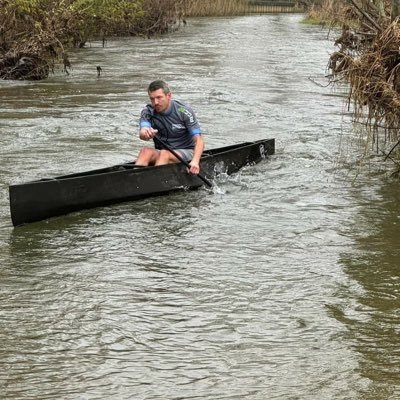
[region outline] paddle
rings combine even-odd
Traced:
[[[162,140],[158,137],[156,136],[155,135],[153,139],[169,151],[183,164],[188,168],[190,169],[190,167],[189,163],[184,160],[178,153]],[[205,183],[205,184],[211,188],[212,188],[212,185],[210,181],[200,173],[196,175]]]

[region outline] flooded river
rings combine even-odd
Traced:
[[[301,24],[301,15],[256,15],[244,17],[190,20],[184,29],[159,39],[110,39],[105,49],[97,42],[70,55],[73,66],[68,77],[58,71],[45,82],[0,82],[0,379],[1,399],[213,399],[302,399],[336,399],[392,400],[400,398],[400,335],[399,292],[400,188],[382,175],[378,162],[359,170],[354,165],[362,149],[339,91],[325,86],[326,65],[333,46],[324,29]],[[218,191],[201,190],[85,211],[13,229],[9,215],[8,184],[97,168],[133,160],[142,144],[137,137],[137,122],[140,110],[147,100],[146,85],[156,77],[168,80],[176,97],[189,101],[197,111],[208,148],[264,138],[276,138],[276,154],[268,160],[218,181]],[[97,78],[96,65],[104,72]]]

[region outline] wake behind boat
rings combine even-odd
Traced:
[[[196,189],[203,185],[204,181],[197,176],[189,174],[185,165],[181,164],[171,164],[159,166],[141,167],[137,166],[132,162],[101,169],[51,178],[42,179],[25,183],[10,185],[9,191],[11,218],[14,226],[42,220],[76,211],[123,202],[141,199],[147,197],[160,195],[179,190]],[[252,142],[247,142],[204,151],[201,161],[201,169],[203,176],[211,180],[222,171],[228,175],[236,172],[246,165],[257,163],[268,156],[274,154],[275,148],[275,139],[265,139]]]

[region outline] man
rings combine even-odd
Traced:
[[[194,112],[188,105],[172,98],[172,94],[167,84],[161,80],[151,82],[148,88],[148,93],[151,103],[144,108],[141,113],[140,120],[139,136],[141,140],[154,140],[155,148],[149,147],[142,148],[136,161],[136,165],[144,166],[153,165],[160,165],[180,162],[173,153],[166,149],[163,149],[162,145],[157,138],[164,142],[189,163],[190,168],[189,172],[193,174],[199,174],[200,170],[200,159],[204,149],[204,142],[201,133],[200,127]]]

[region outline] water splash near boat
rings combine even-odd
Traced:
[[[212,182],[212,188],[210,189],[213,194],[216,195],[224,195],[226,194],[226,190],[222,188],[222,187],[218,185],[216,177]]]

